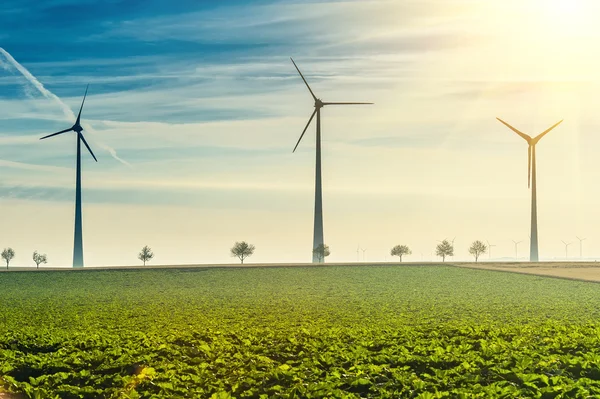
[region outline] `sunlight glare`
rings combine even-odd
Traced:
[[[547,2],[552,9],[553,7],[553,12],[557,13],[558,15],[565,16],[565,14],[569,14],[572,16],[577,16],[577,14],[583,11],[582,0],[549,0]]]
[[[552,20],[553,22],[574,27],[576,27],[585,22],[589,16],[591,2],[588,0],[539,0],[539,7],[545,10],[546,17]]]

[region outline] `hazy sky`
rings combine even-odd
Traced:
[[[143,244],[155,249],[155,264],[230,262],[229,249],[236,240],[247,240],[258,247],[250,262],[311,261],[314,196],[314,128],[310,129],[295,155],[291,152],[312,110],[313,102],[288,57],[293,56],[318,96],[328,101],[373,101],[376,106],[327,108],[323,112],[324,233],[332,253],[328,261],[355,261],[357,244],[366,249],[366,260],[384,261],[394,244],[408,244],[414,252],[407,260],[430,260],[437,240],[456,237],[456,259],[466,259],[469,243],[476,239],[492,241],[494,257],[514,257],[513,239],[521,241],[520,256],[528,255],[530,192],[527,188],[527,144],[495,119],[496,115],[534,136],[564,117],[565,122],[537,145],[540,258],[564,257],[563,240],[571,242],[570,256],[580,254],[576,235],[586,237],[583,255],[600,257],[600,214],[599,113],[596,100],[600,82],[599,5],[593,0],[529,0],[231,1],[3,0],[0,6],[0,46],[76,112],[87,83],[91,87],[83,116],[91,128],[85,133],[100,162],[83,155],[84,245],[86,265],[133,264]],[[73,133],[40,142],[39,137],[72,126],[58,102],[44,96],[0,53],[0,247],[12,246],[16,251],[15,265],[30,264],[34,248],[49,255],[49,265],[70,265],[72,260],[76,139]]]

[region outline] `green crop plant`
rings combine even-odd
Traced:
[[[321,268],[202,269],[12,273],[0,273],[0,391],[15,392],[30,398],[373,398],[572,398],[600,397],[600,284],[440,266],[368,267],[345,266]]]

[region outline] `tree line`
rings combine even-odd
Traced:
[[[254,254],[255,250],[255,246],[244,241],[236,242],[230,250],[230,255],[239,259],[243,265],[246,259]],[[436,255],[441,257],[444,262],[447,256],[454,256],[454,245],[446,239],[436,246]],[[469,253],[474,256],[476,262],[478,262],[479,257],[487,252],[488,248],[482,241],[475,240],[469,249]],[[390,252],[391,256],[398,256],[401,263],[404,255],[412,255],[411,249],[406,245],[395,245]],[[145,245],[138,255],[138,259],[142,261],[144,266],[154,258],[154,254],[149,246]],[[325,258],[331,254],[330,250],[328,245],[322,244],[312,251],[316,254],[320,262],[323,262]],[[10,263],[15,256],[15,251],[10,247],[4,249],[1,254],[2,259],[6,262],[6,268],[8,269]],[[47,255],[39,253],[37,250],[33,252],[33,260],[39,270],[40,264],[47,264]]]
[[[446,257],[454,256],[454,246],[449,240],[444,240],[436,246],[436,255],[442,258],[443,262],[445,262]],[[481,240],[475,240],[471,245],[468,251],[475,258],[475,262],[477,262],[481,255],[487,253],[488,247]],[[407,255],[413,254],[412,253],[409,247],[405,245],[397,245],[392,248],[390,254],[393,256],[398,256],[401,263],[402,261],[402,256]]]
[[[9,247],[4,249],[0,255],[2,259],[6,262],[6,268],[8,269],[10,263],[17,253],[11,248]],[[39,265],[43,263],[43,264],[47,263],[47,255],[45,254],[38,253],[37,249],[33,254],[32,258],[38,269]]]
[[[240,261],[243,265],[245,260],[254,254],[256,247],[252,244],[250,244],[245,241],[236,242],[230,250],[230,256],[237,257]],[[144,265],[154,257],[154,255],[150,247],[144,246],[138,255],[138,259],[142,261]],[[330,251],[327,245],[322,244],[313,250],[313,251],[318,257],[320,261],[323,261],[326,257],[330,255]]]

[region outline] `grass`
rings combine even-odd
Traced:
[[[25,393],[26,397],[54,398],[301,397],[538,397],[542,398],[600,396],[600,285],[588,283],[440,266],[364,267],[345,266],[326,268],[204,269],[12,273],[0,273],[0,383],[5,391]]]

